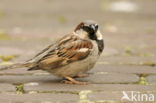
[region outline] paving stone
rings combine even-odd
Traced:
[[[156,75],[150,75],[146,77],[148,83],[152,84],[156,84]]]
[[[156,89],[155,85],[145,85],[129,84],[97,84],[81,85],[77,85],[63,84],[59,83],[47,82],[39,82],[38,85],[33,86],[27,85],[24,86],[24,89],[27,91],[63,91],[70,92],[74,91],[77,92],[85,90],[100,91],[124,91],[122,90],[129,91],[156,91]]]
[[[140,64],[148,62],[152,62],[156,63],[156,58],[155,60],[156,57],[155,56],[151,57],[147,57],[133,56],[112,56],[106,57],[102,56],[104,57],[100,57],[99,62],[101,64],[105,64],[105,63],[110,64],[114,65],[112,64],[128,65],[142,65]]]
[[[90,71],[88,72],[93,73],[98,72],[111,73],[115,73],[113,72],[118,73],[126,73],[141,74],[156,74],[156,68],[155,67],[145,66],[133,66],[135,65],[132,66],[128,65],[130,66],[126,65],[128,66],[124,65],[110,65],[98,64]]]
[[[15,92],[15,86],[11,84],[7,83],[0,83],[0,92]]]
[[[97,84],[101,83],[99,84],[106,83],[135,83],[139,81],[139,77],[137,75],[133,74],[119,74],[113,73],[111,74],[98,74],[90,75],[89,77],[83,78],[76,78],[79,80],[83,81],[87,81],[91,83],[99,83]],[[15,76],[7,75],[9,76],[4,75],[2,76],[0,76],[0,82],[11,83],[19,83],[34,82],[42,82],[40,81],[44,82],[48,81],[55,82],[61,81],[62,78],[60,78],[50,75],[42,75],[38,76],[32,75],[33,76],[29,75],[21,75]]]
[[[16,69],[11,69],[0,71],[0,75],[27,75],[40,74],[47,74],[47,72],[40,70],[31,71],[27,71],[28,68],[14,68]]]
[[[20,95],[14,94],[0,94],[0,103],[8,103],[6,102],[11,103],[73,103],[78,101],[79,99],[78,95],[70,94],[60,94],[44,93],[39,93],[35,94],[24,94]]]
[[[53,83],[61,81],[61,78],[58,78],[54,76],[50,75],[46,76],[48,75],[37,76],[33,75],[24,75],[20,76],[22,75],[15,76],[7,75],[4,75],[0,76],[0,82],[3,83],[14,83],[14,84],[18,83],[16,84],[21,83],[36,82],[55,82]]]
[[[96,83],[100,84],[107,83],[134,83],[139,82],[139,77],[137,75],[133,74],[129,74],[115,73],[110,73],[106,74],[108,73],[104,74],[103,73],[101,74],[94,74],[88,77],[84,78],[80,78],[79,80],[86,81],[88,81],[92,83]]]
[[[88,94],[88,99],[91,101],[119,101],[117,102],[121,101],[122,93],[123,92],[117,91],[115,92],[104,92],[92,93]]]

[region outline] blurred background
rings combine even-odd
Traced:
[[[106,56],[104,60],[107,62],[119,62],[118,59],[112,60],[116,55],[116,58],[120,57],[120,61],[125,56],[132,57],[130,59],[126,57],[128,59],[128,63],[131,62],[137,62],[141,60],[146,60],[149,64],[155,62],[156,44],[156,8],[156,0],[0,0],[0,56],[2,60],[3,60],[18,56],[18,58],[12,59],[16,61],[25,60],[31,57],[37,52],[41,50],[62,36],[69,33],[73,31],[76,25],[85,20],[90,19],[97,21],[103,34],[103,37],[105,41],[105,48],[103,56]],[[135,57],[138,57],[142,59],[134,61]],[[10,57],[8,58],[4,56]]]

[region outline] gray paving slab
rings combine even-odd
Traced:
[[[99,62],[99,64],[110,64],[114,65],[112,64],[125,65],[131,65],[129,66],[133,65],[131,66],[135,65],[138,65],[143,66],[149,63],[156,63],[156,61],[155,56],[151,57],[147,57],[135,56],[112,56],[106,57],[102,56],[104,57],[100,57]]]
[[[15,86],[13,84],[5,83],[0,83],[0,92],[15,92],[16,90]]]
[[[152,84],[156,84],[156,75],[150,75],[146,78],[148,83]]]
[[[110,73],[125,73],[140,74],[156,74],[156,70],[155,72],[156,68],[154,67],[147,66],[143,66],[129,65],[110,65],[102,64],[98,64],[90,71],[88,72],[93,73],[97,72]]]
[[[137,75],[133,74],[126,74],[113,73],[109,74],[95,74],[88,76],[90,77],[82,78],[77,78],[77,80],[86,81],[90,82],[91,83],[99,84],[106,83],[135,83],[139,82],[139,77]],[[37,76],[33,75],[22,75],[14,76],[16,75],[12,76],[10,75],[6,76],[8,75],[2,75],[4,76],[0,76],[0,82],[11,83],[19,83],[34,82],[57,82],[61,81],[62,78],[60,78],[50,75],[41,75]]]
[[[68,91],[66,92],[71,91],[69,92],[73,91],[77,92],[85,90],[100,91],[124,91],[122,90],[129,91],[156,91],[155,85],[146,85],[130,84],[97,84],[81,85],[74,85],[64,84],[56,83],[52,83],[48,82],[50,83],[40,82],[42,83],[38,83],[38,85],[33,86],[29,85],[25,85],[24,88],[27,91]]]
[[[37,74],[35,75],[40,74],[49,74],[47,72],[39,70],[33,71],[28,71],[27,72],[28,68],[17,68],[13,69],[7,69],[9,70],[0,71],[0,75],[32,75],[35,74],[33,75]]]
[[[78,95],[70,94],[60,94],[44,93],[45,94],[41,93],[39,94],[24,94],[20,95],[14,94],[0,94],[0,102],[7,103],[7,102],[10,103],[73,103],[78,101],[79,99]]]
[[[104,73],[100,73],[98,74],[94,74],[88,77],[84,78],[80,78],[77,80],[88,81],[91,83],[99,84],[110,83],[135,83],[139,82],[139,77],[138,76],[134,74],[130,74],[116,73],[106,73],[102,74]]]
[[[122,90],[121,92],[119,91],[114,92],[116,91],[112,92],[104,92],[92,93],[88,94],[88,99],[91,101],[118,101],[119,102],[120,101],[121,103],[122,94]]]
[[[49,76],[45,75],[38,76],[32,75],[24,75],[20,76],[22,75],[17,76],[5,75],[1,76],[0,77],[0,82],[3,83],[12,83],[16,84],[21,83],[36,82],[54,82],[55,83],[60,81],[61,79],[51,75],[47,75]]]

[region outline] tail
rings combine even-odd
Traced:
[[[25,67],[33,67],[34,65],[34,63],[26,62],[24,63],[19,63],[13,64],[8,66],[0,67],[0,71],[11,69]]]

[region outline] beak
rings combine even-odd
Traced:
[[[91,25],[91,27],[95,32],[95,28],[96,29],[94,25]]]
[[[92,25],[90,26],[94,31],[96,33],[98,29],[98,25]]]

